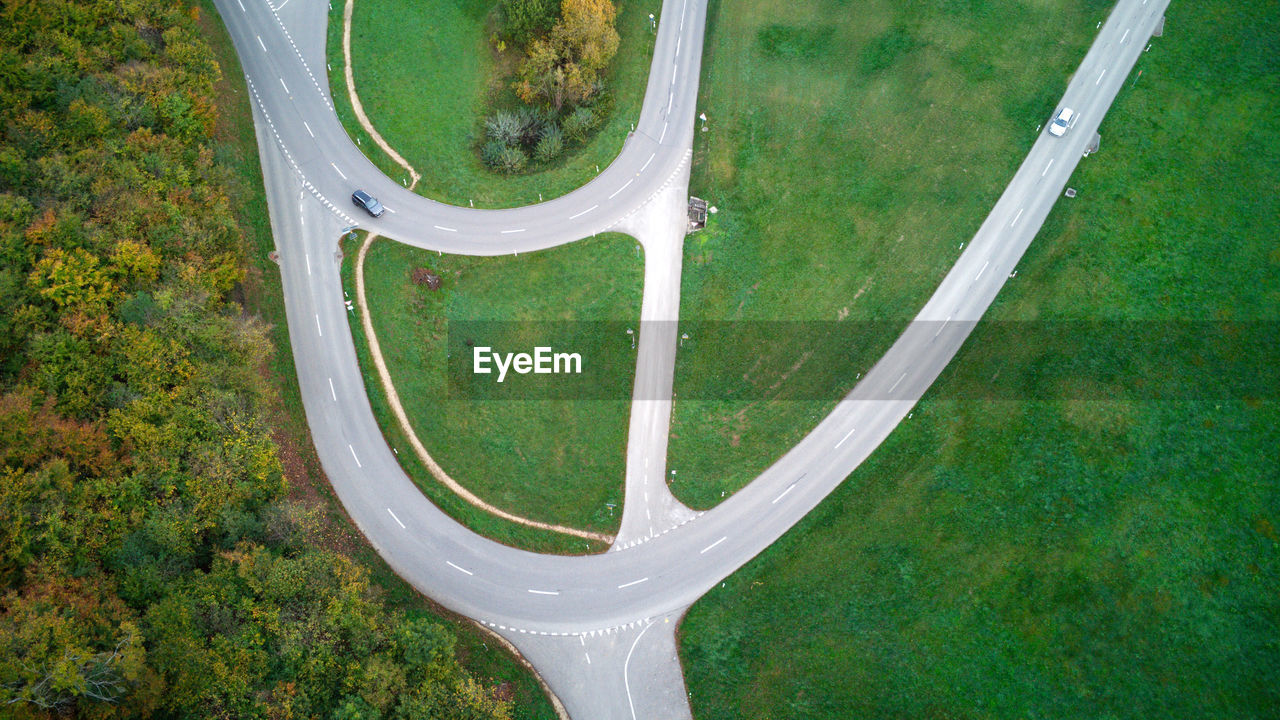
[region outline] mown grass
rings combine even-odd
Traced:
[[[1109,6],[1104,0],[932,2],[805,0],[782,7],[764,0],[711,1],[700,105],[708,115],[708,132],[697,132],[691,192],[719,207],[708,230],[687,238],[681,322],[691,337],[677,357],[670,465],[680,472],[672,491],[692,507],[708,508],[752,479],[800,438],[883,352],[924,302],[977,228],[1034,140]]]
[[[304,492],[313,492],[323,503],[329,537],[344,536],[338,543],[368,570],[372,579],[383,592],[388,604],[412,616],[447,622],[458,639],[457,652],[464,666],[480,681],[508,687],[513,699],[516,720],[550,720],[557,716],[535,675],[516,657],[496,645],[472,623],[438,611],[394,573],[352,525],[328,485],[314,451],[298,387],[289,338],[279,268],[267,257],[275,246],[268,215],[263,211],[264,188],[252,115],[238,58],[211,0],[199,0],[201,28],[224,74],[215,101],[220,112],[213,149],[220,165],[228,169],[237,181],[226,185],[239,227],[244,231],[248,266],[241,299],[246,310],[269,325],[273,351],[267,372],[279,397],[279,410],[273,419],[280,424],[274,436],[287,452],[295,453],[296,466],[286,462],[286,467],[303,473],[309,487]]]
[[[1102,152],[1086,160],[1070,182],[1081,195],[1058,205],[989,315],[1039,332],[1018,340],[1001,321],[982,325],[907,422],[819,508],[776,544],[694,606],[682,628],[682,653],[696,717],[986,717],[1111,718],[1192,717],[1272,718],[1280,704],[1280,517],[1280,404],[1275,377],[1280,341],[1280,254],[1275,250],[1280,138],[1275,37],[1256,30],[1280,22],[1276,9],[1212,0],[1171,5],[1167,37],[1156,39],[1102,126]],[[1132,320],[1133,336],[1104,349],[1077,342],[1076,375],[1051,372],[1074,359],[1042,355],[1035,346],[1060,321]],[[1185,327],[1216,328],[1229,347],[1212,355],[1193,331],[1183,343],[1160,343],[1159,333]],[[972,357],[1004,352],[1001,390],[992,394],[989,374],[965,371]],[[1253,350],[1236,354],[1229,346],[1238,338]]]
[[[445,256],[381,239],[371,244],[365,263],[366,292],[382,352],[411,423],[427,450],[453,478],[490,503],[526,518],[613,534],[620,523],[630,393],[636,358],[625,331],[638,321],[643,262],[632,238],[607,235],[538,253],[486,258]],[[367,353],[359,322],[352,322],[374,410],[407,471],[432,498],[461,521],[499,541],[529,549],[580,553],[601,548],[560,534],[538,531],[500,520],[458,501],[416,462],[389,411]],[[500,385],[494,375],[474,375],[471,346],[487,346],[501,352],[531,352],[536,345],[582,354],[582,375],[508,375]],[[428,268],[443,279],[438,291],[411,282],[415,268]],[[344,282],[354,298],[353,264],[358,245],[350,244],[344,264]]]
[[[493,0],[446,2],[439,0],[361,0],[353,5],[352,50],[355,85],[366,113],[381,136],[423,176],[416,190],[426,196],[460,206],[472,203],[477,207],[516,207],[563,195],[586,183],[615,158],[640,113],[654,41],[647,16],[660,10],[660,0],[628,0],[618,3],[617,27],[621,41],[604,82],[613,99],[612,111],[586,145],[567,152],[558,163],[542,171],[510,176],[493,173],[483,166],[475,150],[476,139],[483,136],[482,119],[494,103],[509,102],[512,93],[506,82],[497,82],[499,61],[488,41]],[[329,23],[330,84],[339,118],[367,155],[394,179],[408,177],[362,131],[351,110],[344,81],[341,36],[343,2],[335,0]],[[500,63],[514,63],[510,56]]]

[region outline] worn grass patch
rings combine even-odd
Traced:
[[[386,362],[415,431],[436,460],[456,480],[487,501],[521,517],[613,534],[620,522],[630,392],[636,358],[624,329],[638,320],[643,263],[632,238],[608,235],[537,253],[487,258],[440,255],[386,240],[376,240],[366,256],[365,279],[372,316]],[[501,541],[526,548],[578,553],[600,549],[576,539],[517,526],[467,508],[418,466],[385,405],[377,378],[368,362],[362,336],[357,340],[375,412],[412,478],[454,516]],[[473,347],[490,347],[499,352],[532,352],[537,345],[582,355],[582,374],[519,375],[512,369],[500,385],[495,374],[473,374]],[[441,278],[439,290],[413,283],[414,270],[425,268]],[[352,245],[344,264],[347,289],[355,297],[350,271],[357,247]]]
[[[682,652],[696,717],[1206,717],[1267,718],[1280,706],[1280,599],[1280,456],[1280,404],[1274,379],[1280,322],[1280,257],[1275,253],[1280,102],[1272,89],[1280,78],[1271,38],[1255,30],[1279,22],[1274,6],[1265,13],[1224,0],[1170,6],[1168,36],[1157,40],[1102,125],[1103,151],[1085,161],[1071,181],[1081,196],[1057,206],[990,315],[907,421],[828,500],[784,538],[694,606],[683,626]],[[1034,329],[1052,321],[1132,320],[1134,348],[1170,328],[1225,328],[1217,355],[1193,333],[1151,358],[1122,347],[1098,347],[1073,381],[1045,370],[1046,359],[1004,332],[1012,320]],[[1007,349],[1005,395],[993,398],[986,376],[965,372],[966,359]],[[1253,343],[1254,352],[1231,353],[1232,342]]]
[[[764,0],[711,3],[700,105],[709,117],[709,131],[697,133],[691,191],[719,208],[707,230],[687,238],[681,320],[691,337],[677,357],[670,465],[679,472],[672,491],[693,507],[708,508],[752,479],[808,431],[881,355],[941,280],[1011,177],[1088,44],[1108,3],[1092,0],[843,3],[835,0],[805,0],[782,7]],[[761,321],[796,321],[771,336],[751,326]],[[726,358],[752,361],[746,372],[726,366]]]
[[[605,81],[613,97],[612,114],[603,121],[594,138],[583,147],[567,153],[555,167],[525,175],[503,176],[485,168],[474,150],[491,97],[505,98],[512,93],[505,84],[491,86],[497,64],[514,62],[495,55],[488,41],[490,13],[496,4],[491,0],[360,0],[354,4],[352,27],[353,70],[357,92],[374,128],[423,176],[416,190],[426,196],[460,206],[473,201],[476,207],[516,207],[563,195],[587,183],[616,157],[640,112],[655,38],[649,28],[648,14],[660,12],[660,0],[628,0],[616,3],[620,45]],[[331,66],[330,85],[338,114],[349,134],[376,164],[395,179],[408,176],[388,159],[360,128],[351,111],[344,78],[341,39],[343,2],[335,0],[329,23],[328,55]]]

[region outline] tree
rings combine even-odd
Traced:
[[[524,45],[555,23],[557,6],[554,0],[502,0],[501,6],[503,31],[508,38],[517,44]]]
[[[565,103],[580,104],[599,91],[600,75],[617,51],[619,38],[614,26],[616,11],[610,0],[563,0],[560,18],[547,38],[536,40],[529,44],[526,56],[517,70],[517,80],[512,87],[525,103],[532,103],[540,99],[548,103],[558,112]]]

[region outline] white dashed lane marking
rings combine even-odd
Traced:
[[[446,564],[463,573],[471,577],[474,573],[459,566],[455,564],[450,561],[446,561]]]
[[[796,485],[796,483],[792,483],[780,494],[773,500],[771,504],[775,504],[784,498]]]
[[[406,526],[404,525],[390,508],[386,508],[388,512],[395,521],[402,529],[406,529]]]
[[[304,126],[308,132],[311,137],[313,138],[315,137],[314,133],[307,123],[303,121]]]
[[[1017,223],[1023,213],[1024,209],[1020,208],[1015,216],[1012,221],[1010,227],[1016,226]]]
[[[636,585],[647,581],[650,578],[646,577],[641,579],[633,581],[617,586],[619,590]]]
[[[857,430],[856,429],[852,429],[842,437],[842,439],[833,447],[838,448]]]
[[[655,153],[649,156],[649,157],[639,170],[643,172],[649,165],[657,154]]]
[[[257,39],[263,51],[266,52],[267,50],[264,43],[261,38],[260,36],[255,36]]]
[[[323,336],[323,332],[318,314],[315,315],[318,332],[321,337]]]
[[[345,180],[347,179],[347,176],[332,162],[331,161],[331,166],[337,171],[340,176]]]
[[[283,79],[284,78],[279,78],[280,83],[284,89],[286,93],[286,94],[290,94],[290,92],[288,88]]]
[[[501,234],[508,234],[524,232],[525,231],[524,227],[519,229],[515,229],[505,230],[501,231]]]
[[[548,595],[555,596],[561,594],[557,591],[551,591],[532,589],[528,589],[528,592],[532,594],[544,595]]]
[[[892,392],[902,381],[902,380],[906,378],[907,374],[905,371],[896,382],[890,387],[888,392]]]
[[[333,383],[332,378],[328,378],[332,398],[336,402],[337,400],[335,387]]]
[[[355,452],[353,447],[349,443],[349,449],[358,467],[363,467],[359,460]]]
[[[594,205],[576,214],[572,215],[569,219],[575,219],[584,215],[596,209],[599,205]]]
[[[1044,171],[1042,173],[1042,178],[1046,175],[1049,169],[1052,165],[1054,161],[1054,158],[1051,158],[1045,167]]]
[[[457,232],[456,228],[444,227],[446,226],[433,225],[436,229],[447,232]]]
[[[624,190],[633,182],[634,178],[632,178],[619,188],[610,195],[608,196],[610,200],[613,198]]]
[[[712,549],[726,540],[728,536],[725,536],[714,542],[701,550],[699,554],[704,554],[708,551]]]
[[[980,278],[983,273],[989,264],[988,260],[982,267],[978,273],[975,277],[975,281]]]

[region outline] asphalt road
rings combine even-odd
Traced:
[[[683,693],[673,694],[672,628],[685,609],[708,589],[759,553],[821,501],[889,435],[957,351],[1006,280],[1053,205],[1167,5],[1167,0],[1121,0],[1070,82],[1062,103],[1079,111],[1076,125],[1061,139],[1042,134],[990,214],[916,320],[848,396],[800,442],[748,486],[709,512],[640,544],[600,555],[580,557],[544,556],[513,549],[477,536],[435,508],[403,473],[372,415],[356,361],[340,284],[334,237],[338,228],[355,222],[420,247],[472,254],[499,254],[547,247],[625,224],[678,176],[692,137],[705,8],[702,0],[673,0],[664,6],[649,86],[638,128],[617,160],[590,184],[563,198],[526,208],[490,212],[450,207],[413,195],[385,177],[350,143],[333,114],[323,73],[326,6],[316,0],[285,0],[278,12],[261,0],[215,0],[242,58],[258,123],[259,143],[301,392],[317,450],[328,477],[352,519],[398,574],[441,604],[488,626],[514,642],[532,661],[576,718],[687,717]],[[358,185],[376,194],[392,211],[378,221],[354,216],[349,191]]]

